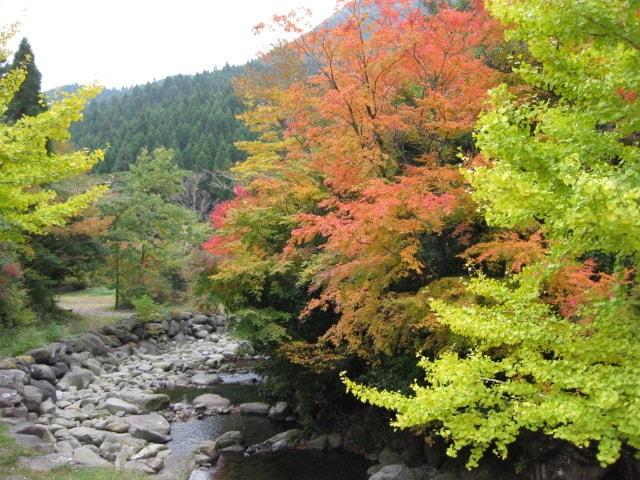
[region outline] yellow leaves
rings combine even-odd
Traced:
[[[35,116],[22,118],[12,125],[0,124],[0,217],[4,221],[0,226],[0,239],[19,238],[22,232],[42,233],[50,226],[59,226],[100,197],[108,189],[104,186],[97,186],[60,202],[54,190],[46,188],[48,184],[89,171],[103,157],[103,152],[98,150],[91,152],[50,153],[47,149],[47,144],[50,140],[65,141],[69,136],[69,128],[72,122],[80,120],[85,103],[100,91],[100,87],[91,86],[82,88],[75,94],[65,96],[62,100],[51,105],[49,109]],[[24,72],[17,68],[0,79],[0,114],[5,110],[24,77]]]

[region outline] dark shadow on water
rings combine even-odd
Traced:
[[[287,450],[271,453],[267,453],[245,457],[240,454],[224,454],[220,459],[211,480],[367,480],[366,470],[371,464],[361,457],[345,453],[335,452],[325,452],[313,450]]]

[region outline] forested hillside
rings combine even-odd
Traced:
[[[243,156],[234,148],[233,142],[250,138],[247,129],[235,117],[244,109],[232,89],[231,80],[243,69],[228,66],[218,70],[192,75],[180,75],[119,91],[107,90],[91,102],[84,113],[84,121],[74,125],[72,129],[72,140],[75,147],[107,148],[104,161],[95,168],[102,173],[126,170],[134,161],[143,148],[151,150],[163,146],[174,150],[176,160],[183,169],[198,171],[225,170]]]

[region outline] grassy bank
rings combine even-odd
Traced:
[[[53,321],[4,328],[0,341],[0,356],[14,356],[22,354],[29,350],[55,341],[61,338],[101,327],[114,322],[132,313],[125,311],[116,311],[114,307],[115,299],[113,291],[102,287],[90,289],[61,295],[57,302],[63,310],[69,310],[67,314],[61,314],[59,318]]]

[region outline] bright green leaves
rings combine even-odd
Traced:
[[[54,104],[47,110],[34,116],[26,116],[12,124],[0,123],[0,240],[20,240],[24,232],[42,234],[48,226],[60,226],[68,219],[93,202],[106,191],[106,187],[98,186],[63,200],[46,185],[86,172],[102,159],[103,151],[80,151],[68,153],[51,153],[46,146],[51,141],[63,141],[69,139],[69,128],[73,122],[81,120],[84,105],[100,91],[98,87],[86,87]],[[25,72],[17,67],[0,79],[0,113],[4,113],[25,78]],[[5,34],[0,41],[0,48],[4,50]]]
[[[550,249],[545,259],[503,280],[478,276],[467,288],[480,302],[460,307],[441,301],[429,302],[443,326],[467,341],[471,348],[453,345],[434,359],[423,359],[424,381],[413,386],[413,397],[369,388],[344,380],[349,390],[364,401],[396,411],[395,425],[401,428],[422,428],[439,425],[438,432],[451,441],[449,455],[470,448],[469,466],[475,466],[487,450],[504,457],[508,447],[523,430],[539,431],[582,447],[597,445],[597,457],[603,465],[615,462],[623,445],[640,449],[640,332],[637,325],[639,310],[632,272],[640,256],[640,100],[640,26],[640,1],[604,0],[488,0],[488,7],[507,27],[507,39],[526,42],[535,64],[519,66],[518,73],[535,88],[518,98],[504,86],[492,91],[492,109],[480,118],[475,140],[488,164],[465,173],[474,189],[473,196],[491,226],[522,231],[540,227]],[[574,275],[586,275],[589,284],[602,294],[571,299],[571,288],[564,289],[572,314],[564,314],[549,296],[555,274],[590,257],[592,264]],[[596,258],[607,257],[613,266],[607,271],[596,263]]]

